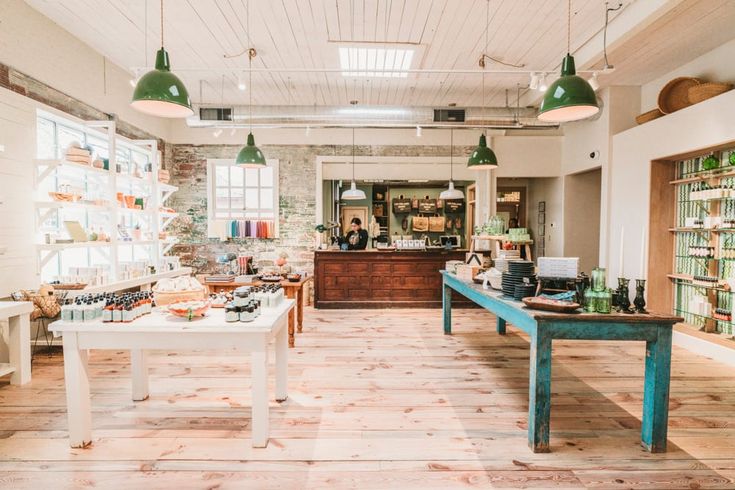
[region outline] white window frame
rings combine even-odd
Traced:
[[[216,230],[213,226],[215,220],[226,221],[238,219],[263,220],[268,220],[263,218],[250,218],[238,217],[216,218],[216,187],[215,177],[216,167],[224,165],[235,166],[235,159],[207,159],[207,205],[208,227],[208,236],[212,237],[216,236]],[[278,238],[279,234],[280,208],[279,204],[280,200],[279,179],[279,159],[266,159],[266,165],[273,170],[273,190],[274,238]],[[261,208],[259,212],[265,210]]]

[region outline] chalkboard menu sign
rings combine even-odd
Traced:
[[[411,212],[411,199],[407,198],[393,198],[392,201],[393,210],[394,214],[407,214]]]
[[[446,200],[444,203],[444,209],[445,213],[459,213],[464,212],[465,208],[465,201],[462,199],[456,199],[452,200]]]

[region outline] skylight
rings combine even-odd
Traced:
[[[342,75],[348,77],[374,77],[397,78],[407,78],[409,72],[401,70],[409,70],[414,56],[414,49],[375,47],[339,47],[339,53]]]

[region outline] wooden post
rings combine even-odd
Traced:
[[[288,353],[288,339],[287,330],[285,325],[281,325],[275,337],[275,358],[276,372],[275,395],[275,399],[280,402],[285,401],[287,397]]]
[[[549,452],[551,393],[551,357],[552,339],[547,327],[539,322],[538,329],[531,336],[530,343],[529,402],[528,442],[531,449],[535,452]]]
[[[297,329],[298,333],[302,333],[303,323],[303,317],[304,295],[305,291],[304,290],[306,283],[303,283],[297,290]]]
[[[451,309],[452,293],[452,289],[447,285],[445,280],[443,280],[443,294],[442,298],[443,318],[444,334],[449,335],[451,334]]]
[[[91,413],[87,358],[87,351],[78,348],[77,333],[66,332],[63,337],[64,371],[66,382],[67,413],[71,448],[87,447],[91,443]]]
[[[30,325],[29,314],[27,313],[14,316],[8,317],[9,327],[9,340],[8,344],[9,354],[9,362],[15,369],[10,378],[10,383],[14,385],[22,385],[28,383],[31,379]]]
[[[645,374],[642,425],[641,434],[642,444],[650,451],[654,453],[666,452],[667,436],[671,351],[672,339],[672,325],[659,325],[657,339],[646,343]]]
[[[252,446],[262,448],[267,447],[269,430],[269,419],[268,384],[267,380],[268,368],[268,356],[267,343],[264,334],[262,339],[259,343],[255,350],[252,351],[251,356],[252,385],[251,389],[252,393]],[[293,312],[293,308],[289,311]]]
[[[140,349],[131,349],[130,353],[132,386],[132,397],[133,401],[143,401],[149,397],[149,384],[147,351]]]

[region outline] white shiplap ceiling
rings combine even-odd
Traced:
[[[259,51],[253,68],[282,69],[339,68],[338,42],[375,42],[420,44],[420,55],[412,68],[474,70],[484,47],[487,25],[488,47],[486,53],[506,62],[525,65],[527,69],[555,71],[566,49],[567,0],[489,0],[489,25],[486,21],[487,0],[250,0],[250,33],[247,27],[247,0],[165,0],[165,45],[171,56],[173,71],[184,79],[195,103],[246,103],[247,92],[238,90],[238,77],[247,81],[247,57],[224,58],[243,51],[249,44]],[[338,73],[258,73],[253,73],[253,103],[261,105],[344,105],[354,98],[365,104],[421,106],[456,104],[460,106],[481,105],[481,77],[473,74],[418,74],[403,78],[347,78]],[[125,69],[152,65],[160,37],[160,6],[158,0],[26,0],[32,6]],[[586,43],[603,28],[605,0],[573,0],[572,51]],[[504,105],[507,88],[515,101],[516,84],[528,84],[528,75],[486,75],[486,92],[489,105]],[[719,11],[718,19],[723,22],[735,22],[735,2],[726,0],[674,0],[685,14],[684,4],[701,8],[705,3]],[[641,78],[640,71],[613,57],[612,62]],[[672,35],[658,50],[676,49],[676,37]],[[689,49],[671,62],[684,63],[683,57],[697,55]],[[615,83],[641,83],[618,75]],[[623,0],[626,9],[635,1],[654,0]],[[645,74],[650,79],[664,72]],[[505,68],[491,62],[488,68]],[[658,71],[674,67],[658,65]],[[715,47],[702,42],[702,49]],[[708,36],[703,27],[699,35]]]

